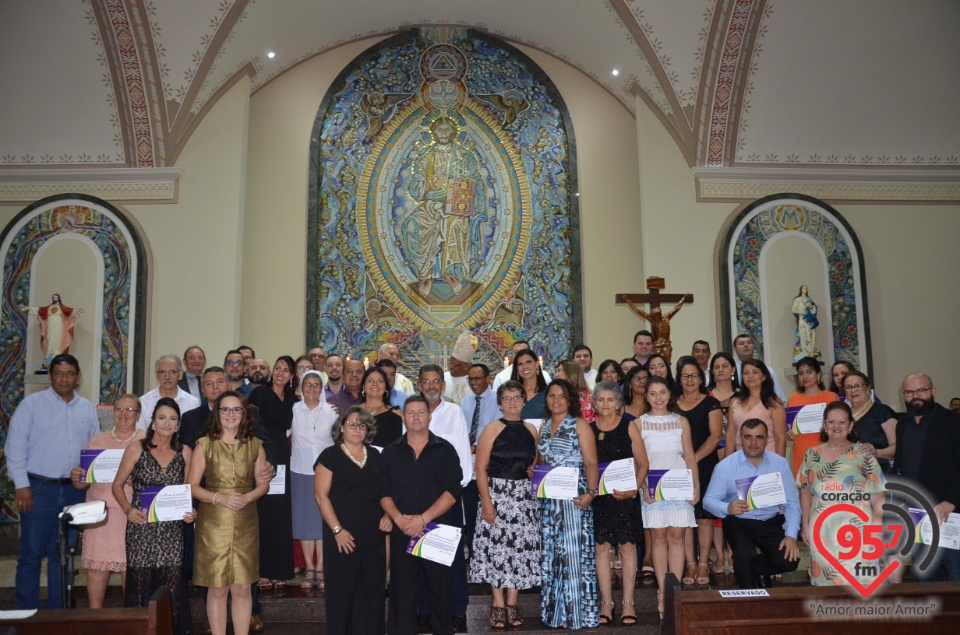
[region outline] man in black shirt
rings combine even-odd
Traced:
[[[960,415],[935,403],[936,390],[929,376],[921,373],[912,373],[903,380],[902,391],[908,412],[900,416],[896,428],[896,449],[894,465],[897,474],[921,486],[932,496],[937,520],[942,524],[960,505]],[[960,581],[960,551],[941,547],[942,562],[919,575],[922,581],[937,581],[943,579],[940,565],[946,566],[948,581]]]
[[[421,395],[409,397],[404,405],[404,422],[407,432],[396,441],[384,448],[381,459],[381,505],[395,525],[390,538],[390,568],[391,572],[388,635],[413,635],[417,633],[418,577],[423,574],[432,611],[431,618],[434,633],[438,635],[454,634],[451,611],[452,572],[450,567],[408,554],[406,550],[409,538],[421,534],[427,523],[434,522],[458,527],[462,526],[460,499],[462,471],[457,453],[451,444],[429,431],[430,415],[428,404]]]

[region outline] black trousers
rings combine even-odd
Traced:
[[[405,553],[410,538],[395,528],[391,533],[390,566],[391,577],[387,631],[388,635],[414,635],[418,634],[417,617],[419,581],[423,576],[431,609],[430,615],[434,635],[454,635],[451,608],[452,568]]]
[[[759,588],[761,576],[767,577],[796,570],[800,560],[791,562],[785,559],[784,553],[779,546],[785,536],[783,526],[785,519],[781,513],[765,521],[746,519],[730,515],[723,519],[724,533],[732,548],[736,582],[742,588]]]

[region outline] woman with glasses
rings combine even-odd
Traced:
[[[475,470],[481,504],[477,515],[470,570],[470,580],[491,584],[492,592],[490,626],[497,629],[522,626],[523,622],[518,605],[519,590],[540,585],[540,517],[538,501],[531,495],[529,470],[536,460],[538,435],[535,426],[520,419],[520,413],[526,401],[521,384],[508,380],[497,390],[497,398],[503,417],[485,426],[477,442]]]
[[[872,387],[869,378],[862,372],[854,370],[843,376],[841,386],[852,412],[856,432],[861,442],[861,451],[875,457],[882,472],[889,472],[896,450],[896,420],[894,412],[890,408],[874,399],[871,393]]]
[[[305,562],[305,570],[301,588],[324,588],[324,576],[321,546],[323,522],[315,502],[314,487],[314,464],[321,452],[332,445],[330,431],[337,417],[331,406],[327,404],[323,394],[322,378],[317,370],[307,370],[300,378],[302,400],[294,405],[291,432],[292,449],[290,462],[292,502],[293,537],[300,542]]]
[[[124,594],[124,607],[146,607],[157,589],[165,585],[171,593],[173,620],[173,632],[179,635],[188,635],[191,631],[190,607],[183,567],[184,553],[184,527],[182,521],[149,522],[141,504],[141,492],[145,487],[182,485],[191,465],[192,451],[179,440],[180,409],[176,401],[168,396],[158,400],[152,414],[150,425],[143,439],[126,447],[112,487],[112,493],[126,520],[125,544],[127,569]],[[183,517],[183,522],[192,523],[198,516],[192,509]],[[131,499],[127,498],[125,487],[129,480],[132,485],[133,495]]]
[[[102,608],[107,587],[112,573],[120,573],[121,585],[125,585],[126,575],[126,556],[124,540],[126,519],[112,492],[112,482],[98,483],[79,483],[86,471],[78,466],[71,471],[71,479],[74,487],[81,490],[87,489],[86,502],[101,500],[107,505],[107,522],[87,526],[84,530],[82,560],[86,571],[88,604],[91,609]],[[140,412],[140,402],[138,396],[124,393],[115,400],[113,410],[114,428],[94,436],[87,446],[86,450],[124,450],[134,442],[143,438],[146,432],[137,429],[136,425]],[[128,503],[132,500],[132,485],[128,482],[122,487]]]
[[[305,372],[316,370],[313,360],[308,355],[303,355],[295,360],[295,370],[297,378],[297,385],[295,391],[295,395],[298,399],[302,399],[300,381]]]
[[[647,383],[650,375],[648,370],[637,365],[629,370],[626,374],[623,383],[623,394],[624,398],[623,417],[629,421],[637,419],[646,411],[647,404],[644,396]]]
[[[250,625],[252,602],[250,585],[259,578],[259,522],[255,502],[266,494],[270,485],[269,481],[258,484],[254,476],[266,466],[266,457],[260,440],[255,436],[256,424],[252,409],[236,391],[222,393],[212,406],[206,435],[198,440],[189,474],[193,498],[199,501],[193,584],[207,588],[207,617],[213,635],[225,635],[227,625],[227,595],[231,595],[231,616],[234,632],[238,635],[246,635]]]
[[[373,416],[359,404],[348,408],[338,417],[331,430],[332,445],[321,453],[315,464],[315,497],[324,521],[323,554],[327,578],[331,583],[325,593],[325,600],[327,632],[348,635],[364,635],[384,632],[384,602],[386,571],[386,553],[384,533],[392,530],[392,523],[380,506],[380,453],[369,447],[378,430]]]
[[[283,588],[287,580],[294,577],[294,561],[291,490],[289,483],[285,483],[284,492],[265,496],[256,506],[260,522],[260,589],[265,590]],[[269,438],[277,449],[278,471],[282,465],[287,474],[287,481],[291,481],[289,477],[291,453],[288,439],[293,419],[293,406],[297,401],[295,390],[298,384],[296,376],[296,364],[290,356],[283,355],[276,360],[273,370],[271,382],[254,389],[248,400],[250,404],[258,408]]]
[[[883,525],[884,486],[880,469],[875,458],[864,452],[858,441],[850,406],[843,402],[833,401],[824,410],[823,427],[818,435],[822,443],[809,449],[796,476],[802,512],[801,536],[810,548],[810,579],[813,586],[845,585],[849,582],[836,566],[837,559],[824,557],[814,539],[814,528],[820,515],[828,513],[820,530],[820,538],[825,550],[834,553],[843,550],[838,540],[845,526],[851,525],[860,533],[867,524]],[[866,575],[865,570],[876,571],[883,567],[878,560],[864,560],[862,550],[839,563],[865,586],[872,583],[875,575]],[[830,506],[841,504],[858,508],[867,518],[866,522],[857,514],[847,511],[829,512]]]

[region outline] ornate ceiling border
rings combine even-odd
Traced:
[[[178,185],[183,172],[180,168],[95,168],[91,169],[77,168],[73,169],[21,169],[0,171],[0,204],[32,202],[46,197],[71,193],[87,195],[117,203],[177,203]]]
[[[748,168],[693,168],[691,173],[695,176],[698,200],[742,202],[754,200],[786,191],[837,202],[904,203],[960,203],[960,169],[868,169]]]

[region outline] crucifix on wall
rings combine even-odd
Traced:
[[[640,317],[650,322],[654,343],[654,352],[663,355],[670,363],[672,355],[672,344],[670,338],[670,320],[681,308],[686,303],[692,304],[694,299],[692,294],[661,294],[660,291],[665,288],[665,278],[653,276],[646,279],[648,294],[617,294],[615,300],[617,304],[626,304]],[[666,315],[662,313],[661,302],[677,303]],[[636,303],[646,303],[650,305],[650,313],[644,311],[638,307]]]

